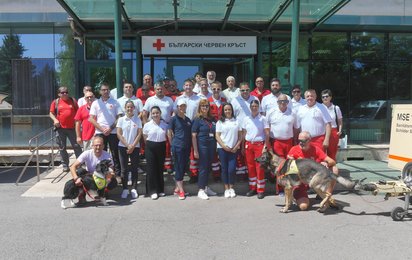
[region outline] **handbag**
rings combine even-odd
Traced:
[[[336,110],[336,106],[334,104],[334,109],[335,115],[336,125],[339,127],[338,119]],[[345,138],[346,134],[346,131],[345,130],[341,130],[343,131],[341,132],[339,137],[340,139]]]

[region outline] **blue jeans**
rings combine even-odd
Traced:
[[[237,154],[237,153],[228,152],[226,151],[222,148],[218,148],[218,153],[221,165],[221,177],[224,184],[229,185],[233,185],[235,181],[236,164]]]
[[[183,147],[178,147],[172,146],[171,151],[172,149],[174,167],[175,171],[175,181],[181,181],[183,180],[184,174],[189,163],[190,150],[190,146],[189,148]]]
[[[205,188],[208,184],[209,172],[210,174],[212,166],[211,168],[212,161],[215,155],[216,149],[216,143],[214,142],[210,142],[206,143],[198,142],[198,147],[199,157],[198,164],[199,168],[198,185],[199,189],[205,189]]]

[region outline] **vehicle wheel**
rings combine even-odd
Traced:
[[[405,212],[403,208],[401,207],[395,207],[391,212],[391,216],[394,221],[400,221],[404,218],[405,214]]]
[[[412,162],[410,162],[406,164],[405,165],[402,171],[402,179],[406,179],[404,178],[412,175]]]

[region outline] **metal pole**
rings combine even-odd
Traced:
[[[143,58],[142,51],[141,53],[142,47],[141,40],[142,40],[140,35],[139,34],[136,38],[136,85],[137,83],[136,89],[140,87],[143,82]]]
[[[299,32],[300,4],[300,0],[293,0],[293,9],[292,20],[291,41],[291,46],[290,67],[290,75],[289,82],[292,87],[296,84],[296,74],[297,70],[298,54],[299,36]]]
[[[122,68],[122,26],[121,5],[121,0],[113,0],[114,2],[114,20],[115,42],[115,54],[116,52],[115,61],[116,80],[117,96],[120,97],[123,95],[122,90],[123,89],[122,84],[122,75],[123,77]]]

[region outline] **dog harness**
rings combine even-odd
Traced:
[[[285,160],[281,163],[279,165],[276,171],[278,178],[282,178],[285,176],[293,174],[297,174],[299,177],[300,179],[300,176],[298,168],[296,164],[296,160],[291,160],[287,159],[289,160]]]
[[[98,176],[95,174],[93,174],[93,179],[96,185],[98,190],[101,190],[105,188],[107,184],[107,182],[105,178],[102,178]]]

